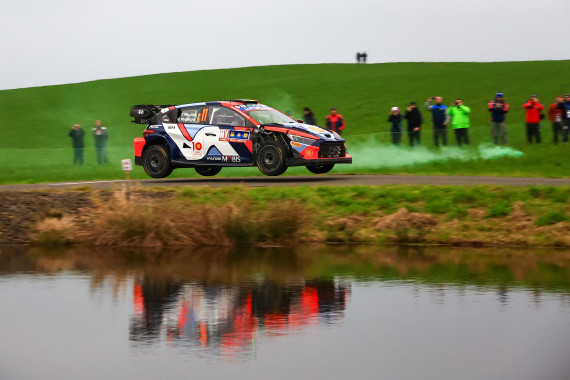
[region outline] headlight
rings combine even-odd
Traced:
[[[289,137],[292,141],[303,144],[308,145],[312,145],[316,140],[317,139],[313,139],[296,135],[290,134]]]

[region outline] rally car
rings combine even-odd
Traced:
[[[257,101],[240,99],[177,105],[136,105],[131,108],[130,114],[134,119],[134,123],[147,125],[142,138],[134,138],[135,164],[142,166],[148,175],[154,178],[168,177],[175,168],[194,168],[201,176],[214,176],[224,167],[257,166],[262,173],[269,176],[282,175],[289,166],[306,166],[309,171],[319,174],[328,172],[337,164],[352,164],[352,159],[346,152],[345,140],[335,132],[311,125],[307,125]]]

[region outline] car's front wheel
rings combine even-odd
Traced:
[[[307,169],[311,172],[317,174],[323,174],[327,173],[333,169],[335,165],[336,164],[324,164],[322,165],[311,165],[307,166]]]
[[[154,178],[162,178],[166,177],[172,173],[173,169],[170,159],[169,153],[165,147],[160,145],[153,145],[146,149],[143,156],[143,167],[146,173],[150,176]]]
[[[220,167],[213,167],[209,166],[211,167],[195,167],[196,172],[201,175],[204,176],[213,176],[217,174],[221,171],[222,168]]]
[[[264,174],[270,176],[277,176],[283,174],[287,170],[285,154],[285,149],[278,141],[267,141],[258,150],[256,158],[258,169]]]

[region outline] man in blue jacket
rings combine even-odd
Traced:
[[[494,100],[490,101],[488,105],[488,109],[491,114],[491,135],[492,135],[494,144],[497,145],[500,143],[507,145],[507,133],[505,125],[505,116],[509,109],[509,105],[504,99],[504,95],[502,92],[498,92]]]
[[[433,130],[434,145],[439,148],[439,140],[441,136],[442,145],[447,146],[447,125],[449,121],[449,117],[447,113],[447,106],[443,104],[443,99],[441,96],[429,97],[425,103],[425,108],[431,111],[432,115],[434,131]],[[435,104],[431,105],[430,104],[431,101],[435,101]]]

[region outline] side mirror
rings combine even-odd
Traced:
[[[299,123],[304,123],[304,121],[299,119],[296,121]]]

